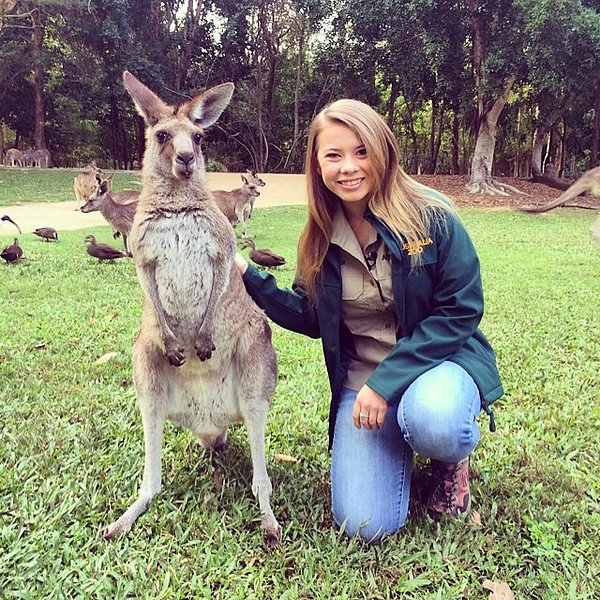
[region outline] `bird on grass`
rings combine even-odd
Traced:
[[[91,256],[98,259],[101,262],[105,260],[112,260],[127,257],[129,255],[109,245],[102,243],[97,243],[95,237],[92,235],[87,235],[84,240],[87,244],[87,253]]]
[[[8,263],[13,263],[18,261],[23,255],[23,251],[19,244],[18,239],[14,238],[13,244],[5,247],[0,254],[0,257]]]
[[[286,263],[285,258],[268,249],[256,249],[254,241],[250,239],[246,239],[243,244],[242,249],[248,247],[250,248],[249,253],[249,257],[255,264],[266,267],[273,268],[284,265]]]
[[[46,242],[53,240],[58,242],[58,232],[54,228],[50,227],[40,227],[42,228],[37,228],[32,232],[41,238]]]
[[[4,221],[9,222],[15,226],[18,230],[20,235],[22,233],[20,228],[17,224],[17,223],[12,220],[9,216],[9,215],[6,214],[1,217],[0,218],[1,221]]]

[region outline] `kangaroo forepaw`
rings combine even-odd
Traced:
[[[180,348],[166,348],[166,355],[171,366],[178,367],[182,366],[185,362],[184,350]]]
[[[202,361],[206,360],[211,358],[212,354],[216,349],[214,345],[210,336],[206,336],[198,339],[194,345],[198,358]]]

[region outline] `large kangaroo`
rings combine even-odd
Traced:
[[[276,356],[271,343],[271,332],[265,317],[248,295],[233,261],[237,241],[232,227],[216,205],[205,185],[205,164],[201,149],[204,129],[215,123],[233,96],[233,83],[216,86],[178,107],[169,106],[126,70],[123,83],[146,122],[146,149],[143,162],[142,189],[130,236],[131,247],[140,283],[145,295],[140,334],[133,348],[133,376],[144,427],[145,459],[143,478],[138,498],[119,519],[107,527],[103,537],[110,539],[129,530],[161,488],[161,447],[164,421],[168,419],[189,428],[206,448],[218,448],[226,442],[228,424],[242,419],[247,427],[253,468],[252,491],[259,501],[265,538],[270,548],[279,544],[281,529],[270,507],[271,483],[265,466],[264,443],[266,416],[277,378]]]

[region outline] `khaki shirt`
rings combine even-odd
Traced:
[[[344,385],[356,390],[360,389],[380,362],[385,358],[396,342],[397,317],[393,300],[392,281],[391,254],[374,229],[363,252],[342,210],[339,206],[334,216],[332,242],[340,248],[342,287],[342,319],[353,337],[354,349],[344,349],[344,353],[349,356],[350,360],[347,378]]]

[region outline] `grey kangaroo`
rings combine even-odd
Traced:
[[[201,150],[204,129],[215,123],[230,101],[235,86],[229,82],[210,89],[177,107],[169,106],[126,70],[123,76],[125,86],[146,123],[146,149],[143,162],[142,189],[130,236],[131,247],[140,283],[145,295],[139,336],[133,348],[133,376],[144,428],[145,464],[139,496],[120,518],[105,529],[103,538],[111,539],[129,530],[161,488],[161,445],[165,420],[170,420],[190,429],[205,448],[219,448],[225,443],[229,423],[242,420],[247,428],[253,469],[252,490],[259,502],[265,539],[269,547],[278,546],[282,531],[270,506],[271,483],[266,469],[264,441],[266,417],[277,379],[276,357],[271,341],[271,332],[265,316],[248,295],[233,261],[237,241],[232,227],[214,202],[205,184],[205,163]]]

